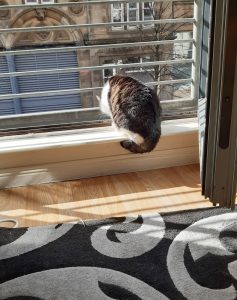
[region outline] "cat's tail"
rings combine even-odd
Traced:
[[[161,130],[154,132],[149,137],[145,138],[144,142],[141,144],[136,144],[134,141],[130,140],[125,140],[120,142],[121,146],[126,149],[133,153],[143,153],[150,152],[154,149],[157,144],[159,140],[161,135]]]

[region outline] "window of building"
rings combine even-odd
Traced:
[[[140,5],[142,5],[142,20],[145,21],[149,21],[154,19],[154,2],[144,2]],[[150,24],[146,25],[142,25],[146,27],[148,27],[146,26],[150,27],[154,26],[154,24]]]
[[[117,23],[126,21],[127,22],[146,21],[150,21],[154,19],[153,12],[153,2],[145,2],[141,3],[128,3],[124,6],[125,5],[117,3],[111,5],[112,11],[111,9],[112,21],[113,23]],[[135,25],[119,26],[117,25],[112,27],[112,29],[135,29],[140,25]],[[143,27],[150,27],[155,26],[152,24],[144,24]]]
[[[174,58],[191,58],[192,56],[192,43],[190,42],[188,43],[178,44],[174,44]],[[192,32],[187,32],[183,31],[185,32],[177,32],[176,35],[176,39],[179,40],[187,40],[192,38]]]
[[[108,80],[113,76],[116,75],[116,68],[114,67],[112,68],[107,68],[102,70],[103,82],[104,83]],[[103,66],[104,65],[114,65],[116,62],[116,61],[110,59],[108,60],[104,60]],[[117,62],[118,63],[118,60]]]
[[[113,25],[112,29],[115,30],[120,30],[124,28],[124,26],[120,25],[119,24],[119,23],[124,22],[124,4],[120,3],[113,3],[111,6],[111,10],[112,22],[114,23],[118,23],[118,25]]]
[[[25,0],[25,4],[50,4],[55,2],[55,0]]]
[[[139,3],[127,3],[127,20],[128,22],[139,21]],[[129,25],[128,28],[136,28],[136,25]]]
[[[78,72],[62,73],[56,73],[50,74],[41,74],[11,77],[11,80],[7,79],[0,80],[0,94],[13,93],[34,93],[47,91],[52,92],[57,90],[72,89],[76,89],[80,88],[80,80]],[[0,65],[2,65],[2,71],[0,67],[0,71],[9,72],[36,72],[44,70],[48,71],[58,69],[69,67],[78,67],[77,55],[75,51],[70,52],[50,53],[45,54],[19,55],[7,57],[7,58],[0,56]],[[76,93],[71,95],[48,95],[44,96],[21,98],[22,97],[10,99],[0,106],[0,115],[37,113],[51,111],[58,111],[68,109],[77,109],[81,107],[80,94]]]
[[[39,4],[39,0],[25,0],[25,4]]]
[[[137,64],[141,64],[145,62],[150,62],[152,58],[148,55],[147,55],[143,57],[124,57],[120,59],[112,60],[104,60],[103,66],[104,65],[109,65],[114,66],[113,68],[103,69],[103,83],[105,83],[108,79],[117,74],[123,75],[126,76],[130,76],[134,78],[143,82],[147,82],[152,81],[152,73],[154,72],[154,68],[150,67],[146,67],[138,66],[137,65]],[[116,65],[121,65],[117,68]],[[135,64],[136,66],[132,66]],[[125,65],[124,67],[122,66]]]

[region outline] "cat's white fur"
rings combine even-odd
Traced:
[[[112,118],[112,115],[110,107],[108,101],[108,95],[110,90],[110,86],[109,81],[107,81],[102,90],[100,102],[100,110]],[[137,144],[139,145],[143,143],[144,142],[144,138],[140,135],[139,134],[128,130],[124,128],[118,128],[114,122],[112,122],[112,127],[118,131],[124,134],[131,140]]]
[[[108,95],[110,90],[110,86],[109,81],[107,81],[102,90],[100,102],[100,107],[101,111],[107,115],[109,115],[112,119],[112,114],[109,106],[108,99]]]

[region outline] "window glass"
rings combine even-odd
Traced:
[[[159,95],[162,105],[164,101],[166,109],[170,105],[169,110],[170,118],[177,113],[177,99],[185,99],[180,108],[181,114],[195,104],[191,96],[195,87],[192,83],[192,76],[195,66],[193,54],[193,19],[180,23],[165,21],[187,13],[193,17],[193,5],[184,5],[187,1],[152,2],[104,3],[93,3],[89,1],[86,5],[68,6],[67,2],[46,0],[26,0],[22,5],[22,15],[16,10],[12,10],[9,18],[2,19],[0,46],[0,135],[2,128],[25,128],[57,126],[64,124],[78,124],[85,121],[94,126],[99,117],[98,102],[95,97],[100,95],[103,84],[112,76],[116,74],[131,76],[154,88]],[[63,3],[63,7],[58,5],[56,11],[49,8],[27,10],[24,4],[45,4],[48,3]],[[165,20],[159,26],[129,25],[129,22],[142,22],[153,18]],[[51,26],[60,26],[60,30],[54,30]],[[190,101],[190,105],[186,106],[187,97]],[[7,50],[4,45],[9,45]]]
[[[127,18],[128,22],[137,21],[139,21],[139,3],[129,3],[127,7]],[[128,28],[136,28],[136,25],[129,25]]]
[[[123,13],[123,6],[124,8],[123,4],[118,3],[114,3],[113,5],[112,3],[112,9],[111,13],[112,17],[112,22],[114,23],[118,23],[123,22],[124,18],[123,20],[124,11]],[[124,27],[120,25],[113,25],[112,29],[120,29]]]
[[[145,21],[149,21],[154,19],[153,13],[154,15],[153,6],[153,2],[144,2],[146,3],[142,3],[142,19]],[[147,24],[143,26],[147,27],[145,26],[152,27],[155,25],[151,24]]]
[[[25,0],[25,4],[38,4],[39,2],[39,0]]]

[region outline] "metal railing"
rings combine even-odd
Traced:
[[[63,47],[55,47],[52,51],[52,48],[45,48],[17,50],[12,50],[14,51],[9,50],[0,52],[0,56],[13,55],[34,54],[43,53],[41,54],[55,52],[61,53],[59,52],[68,52],[76,50],[85,50],[100,49],[121,48],[127,48],[140,47],[153,46],[160,45],[175,44],[194,43],[195,39],[186,39],[182,40],[166,40],[156,41],[128,43],[107,44],[85,45],[87,46],[79,45]]]
[[[117,25],[117,23],[111,22],[105,22],[103,23],[84,24],[68,25],[47,26],[41,27],[17,28],[12,28],[0,29],[0,34],[9,33],[16,33],[20,32],[20,33],[36,31],[35,32],[47,31],[58,30],[66,29],[68,30],[72,29],[91,28],[105,27],[109,27]],[[182,18],[178,19],[167,19],[157,20],[139,21],[119,22],[119,25],[122,26],[128,25],[131,26],[135,25],[138,26],[142,25],[163,24],[169,24],[176,23],[174,24],[183,23],[181,24],[190,23],[194,23],[195,20],[192,18]]]
[[[39,74],[37,75],[48,74],[53,74],[68,73],[78,71],[85,71],[104,70],[105,68],[104,64],[101,66],[94,66],[78,67],[68,68],[56,69],[44,70],[36,71],[18,72],[14,72],[0,73],[0,78],[4,78],[14,76],[23,76],[34,75]],[[180,60],[158,61],[148,62],[136,63],[132,63],[132,67],[145,67],[161,65],[171,65],[183,63],[193,63],[193,59],[184,59]],[[131,64],[125,64],[127,63],[123,64],[111,64],[106,65],[106,69],[120,68],[127,68],[131,67]],[[177,80],[181,82],[183,81],[181,80]]]
[[[180,117],[186,115],[195,113],[196,90],[199,67],[199,56],[198,56],[200,45],[200,28],[201,0],[196,0],[194,3],[194,17],[186,18],[166,18],[158,20],[123,22],[116,23],[112,22],[102,22],[74,24],[68,24],[49,26],[39,26],[15,28],[0,28],[0,40],[4,40],[7,36],[19,33],[67,30],[71,32],[79,30],[87,30],[107,27],[111,29],[113,25],[135,25],[139,28],[143,25],[152,24],[156,25],[177,24],[183,25],[188,24],[193,26],[194,30],[193,38],[180,40],[174,39],[158,40],[140,41],[116,43],[100,43],[100,40],[87,40],[86,45],[80,44],[51,47],[44,48],[35,46],[33,49],[23,49],[3,48],[0,52],[0,56],[6,56],[31,55],[77,51],[88,51],[114,49],[140,49],[141,52],[146,49],[152,46],[180,45],[192,43],[193,47],[193,54],[192,58],[160,60],[156,60],[147,62],[131,63],[115,63],[103,65],[93,65],[73,67],[20,71],[12,71],[0,73],[0,80],[8,78],[23,78],[28,76],[58,74],[79,73],[84,71],[93,72],[111,69],[119,70],[139,67],[145,71],[148,67],[185,65],[186,64],[192,65],[192,72],[189,78],[172,79],[168,80],[151,81],[145,82],[148,86],[160,86],[180,84],[190,84],[190,98],[161,100],[163,109],[170,117],[179,115]],[[93,93],[102,89],[102,85],[98,86],[84,87],[70,89],[48,90],[33,92],[21,92],[6,94],[0,94],[0,105],[2,100],[19,99],[25,99],[43,97],[89,93],[93,96]],[[136,2],[140,3],[145,2],[140,0],[123,0],[115,1],[108,0],[104,1],[67,2],[61,3],[33,5],[35,4],[4,5],[0,6],[0,10],[19,9],[24,10],[46,8],[52,8],[59,9],[63,7],[71,7],[80,5],[87,6],[106,4]],[[52,124],[59,124],[59,114],[61,117],[61,122],[65,124],[70,122],[79,123],[78,114],[82,115],[84,111],[89,117],[87,122],[98,120],[99,111],[97,107],[87,108],[81,109],[72,109],[70,115],[70,109],[60,111],[60,112],[55,111],[56,121],[52,121]],[[37,115],[37,119],[40,120],[40,115],[45,116],[46,113],[39,112],[32,114],[12,116],[0,116],[0,130],[2,129],[29,126],[34,123],[32,117]],[[159,2],[169,3],[174,2],[191,2],[186,0],[181,1],[175,0],[164,0]],[[177,107],[182,108],[182,103],[187,109],[181,109],[179,114],[175,114]],[[47,126],[51,124],[49,120],[45,123],[43,116],[42,119],[42,124]],[[130,34],[134,35],[134,30],[127,30],[124,34]],[[23,119],[20,121],[16,122],[16,117]],[[88,115],[89,110],[93,111],[94,115],[90,113]],[[74,122],[71,120],[77,115]],[[146,29],[147,32],[153,29]],[[120,35],[124,33],[121,30]],[[52,116],[52,112],[48,112]],[[40,121],[36,124],[40,125]]]
[[[74,1],[69,2],[55,3],[51,3],[45,4],[47,3],[40,4],[41,9],[42,8],[59,8],[67,6],[70,7],[81,5],[89,5],[108,4],[121,3],[125,3],[125,4],[129,2],[132,3],[139,3],[146,2],[143,0],[117,0],[110,0],[94,1],[86,0],[88,1],[84,1],[72,2]],[[39,8],[39,4],[25,4],[24,6],[21,4],[16,4],[12,5],[2,5],[0,6],[0,10],[13,9],[20,9],[25,8],[23,9],[34,8]],[[179,0],[163,0],[159,2],[180,2],[180,0]],[[181,0],[183,2],[190,2],[190,0]]]

